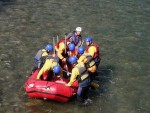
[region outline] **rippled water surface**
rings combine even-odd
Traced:
[[[150,61],[150,0],[88,0],[84,1],[74,0],[6,0],[0,0],[0,112],[3,113],[149,113],[150,111]],[[46,43],[51,41],[52,38],[57,36],[62,37],[67,33],[73,31],[77,26],[81,26],[83,29],[83,37],[90,36],[99,44],[102,58],[101,64],[99,70],[99,75],[101,79],[101,88],[96,92],[90,92],[90,96],[94,103],[87,107],[78,106],[74,100],[64,104],[52,101],[37,99],[31,99],[26,96],[23,86],[31,71],[33,64],[33,58],[38,49],[43,48]]]

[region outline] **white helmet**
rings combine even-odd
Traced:
[[[81,27],[77,27],[75,31],[80,32],[82,31],[82,28]]]

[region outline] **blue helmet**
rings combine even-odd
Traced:
[[[75,48],[75,44],[74,43],[70,43],[68,46],[70,51],[73,51]]]
[[[92,42],[92,38],[90,37],[86,37],[85,40],[85,42]]]
[[[83,46],[80,46],[78,49],[78,53],[81,54],[83,54],[85,50]]]
[[[45,48],[48,52],[48,50],[51,51],[53,50],[53,46],[51,44],[47,44]]]
[[[72,63],[76,63],[77,61],[77,57],[73,56],[69,58],[69,62]]]
[[[54,71],[55,74],[59,74],[60,70],[60,66],[57,65],[53,67]]]

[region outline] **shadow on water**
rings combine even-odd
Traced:
[[[31,110],[32,112],[41,113],[48,113],[44,111],[40,108],[38,107],[40,106],[32,105],[28,105],[30,106],[25,106],[26,108]]]
[[[11,5],[15,5],[13,4],[17,1],[15,0],[0,0],[0,12],[1,12],[5,11],[5,7],[7,7]]]
[[[0,0],[0,2],[6,3],[11,2],[17,1],[15,0]]]
[[[1,90],[0,93],[1,97],[0,95],[0,104],[2,102],[2,98],[3,94],[2,90],[0,89]]]
[[[94,92],[95,92],[97,93],[93,93],[93,90],[92,92],[91,90],[90,95],[92,98],[97,97],[95,95],[99,94],[97,95],[104,95],[104,93],[107,93],[109,88],[108,84],[109,85],[110,84],[114,84],[113,80],[113,76],[115,69],[115,67],[110,65],[103,65],[99,67],[97,73],[98,71],[98,76],[96,76],[96,81],[99,81],[97,83],[101,86],[96,90]]]
[[[2,11],[4,7],[5,6],[12,5],[17,1],[15,0],[0,0],[0,11]]]

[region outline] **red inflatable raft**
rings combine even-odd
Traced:
[[[68,80],[67,79],[63,81],[58,77],[53,77],[52,80],[48,81],[40,80],[36,80],[37,74],[38,74],[38,70],[36,70],[29,78],[25,84],[25,89],[28,96],[34,98],[41,98],[53,100],[61,102],[66,102],[70,100],[75,94],[76,96],[78,86],[78,82],[76,80],[74,83],[72,87],[69,87],[64,84],[68,83]]]

